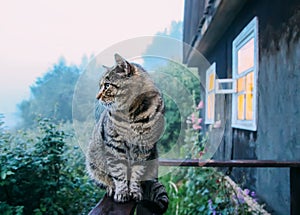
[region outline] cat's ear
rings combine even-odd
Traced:
[[[126,66],[127,62],[126,60],[117,53],[116,52],[114,56],[115,58],[115,62],[116,62],[118,66],[122,66],[122,67]]]
[[[131,73],[131,67],[129,62],[128,62],[122,57],[118,54],[117,53],[113,56],[115,57],[115,61],[118,67],[120,67],[125,74],[125,75],[129,76],[127,75],[131,75],[132,71]]]

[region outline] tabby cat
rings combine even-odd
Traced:
[[[116,202],[124,202],[133,199],[138,201],[142,200],[142,196],[141,182],[148,180],[156,180],[158,167],[157,160],[157,151],[156,144],[162,133],[164,128],[164,119],[163,115],[164,107],[162,97],[159,91],[155,86],[148,73],[139,65],[134,63],[130,63],[119,55],[115,53],[115,66],[110,68],[106,67],[106,71],[100,81],[100,89],[97,98],[105,107],[94,129],[92,139],[89,144],[86,162],[89,174],[96,182],[105,187],[108,195],[113,197]]]

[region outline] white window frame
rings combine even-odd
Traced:
[[[205,124],[214,124],[215,122],[215,98],[216,80],[216,64],[215,62],[207,69],[206,74],[206,87],[205,92],[206,90],[205,107]],[[211,108],[213,109],[212,112],[213,116],[212,119],[209,119],[208,116],[208,105],[209,105],[208,101],[208,97],[209,95],[213,95],[213,103]],[[214,74],[214,78],[213,83],[214,86],[212,91],[209,91],[209,78],[211,74]]]
[[[238,63],[237,59],[238,55],[238,50],[246,44],[249,40],[254,39],[254,55],[253,76],[254,74],[253,81],[253,115],[252,120],[238,120],[237,108],[237,104],[238,94],[234,92],[232,99],[232,127],[236,128],[249,130],[253,131],[257,131],[257,116],[258,118],[257,109],[257,85],[258,71],[259,65],[258,67],[259,58],[258,53],[259,55],[258,48],[258,20],[255,16],[250,22],[241,32],[234,40],[232,44],[232,58],[233,62],[232,67],[232,71],[233,79],[236,80],[244,74],[246,73],[238,74]]]

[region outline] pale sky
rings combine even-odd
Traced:
[[[0,15],[0,112],[6,115],[8,127],[11,123],[12,118],[11,115],[16,112],[16,104],[29,97],[29,86],[35,82],[36,78],[41,76],[62,56],[66,59],[67,63],[72,63],[79,64],[83,55],[87,55],[96,54],[118,42],[129,39],[141,36],[150,36],[169,27],[172,21],[179,21],[183,19],[184,0],[80,0],[28,0],[24,1],[20,0],[13,0],[7,1],[1,0]]]

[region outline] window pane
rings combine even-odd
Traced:
[[[214,82],[215,76],[214,78],[214,73],[211,73],[209,76],[209,89],[208,90],[210,91],[214,89]]]
[[[245,77],[240,78],[238,80],[237,87],[237,91],[240,92],[245,90]]]
[[[208,111],[207,115],[209,120],[212,120],[214,117],[214,94],[209,94],[208,97],[208,104],[207,111]]]
[[[237,111],[238,113],[237,112],[238,118],[238,120],[244,120],[244,99],[245,101],[244,97],[244,93],[243,95],[239,95],[238,98],[238,107]]]
[[[253,91],[254,82],[253,81],[254,77],[254,73],[253,72],[249,72],[251,73],[247,74],[246,79],[246,85],[247,83],[246,87],[247,85],[246,89],[247,93],[252,93]]]
[[[239,74],[250,68],[254,66],[254,38],[253,38],[250,40],[243,46],[238,50],[238,74]]]
[[[247,93],[246,96],[246,120],[252,120],[253,118],[253,94],[251,93]]]

